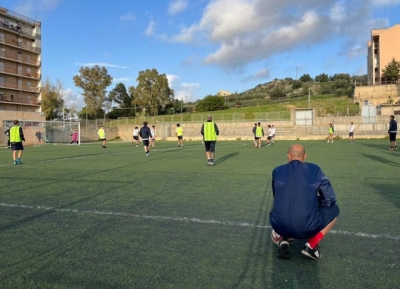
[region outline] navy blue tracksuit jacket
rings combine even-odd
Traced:
[[[336,197],[330,182],[322,171],[319,166],[311,163],[305,163],[295,160],[275,168],[272,174],[272,187],[274,198],[272,210],[270,214],[270,224],[278,234],[292,238],[304,239],[314,235],[320,231],[326,226],[319,212],[319,207],[331,207],[335,205],[336,201]]]

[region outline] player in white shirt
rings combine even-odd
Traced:
[[[275,141],[275,128],[273,124],[271,128],[272,130],[272,135],[273,133],[272,138],[272,143],[276,142]]]
[[[133,146],[134,142],[136,142],[136,146],[138,147],[140,143],[139,138],[139,131],[138,127],[134,127],[136,128],[133,131],[133,140],[132,144]]]
[[[151,148],[155,149],[155,141],[156,135],[155,131],[156,129],[154,124],[151,129],[151,139],[150,146],[148,147],[153,147]]]
[[[273,130],[271,126],[272,125],[268,125],[268,131],[267,142],[267,146],[270,146],[271,145],[271,141],[273,138],[273,133],[274,135]]]
[[[354,137],[355,127],[353,123],[353,122],[350,123],[349,134],[349,142],[353,142],[354,144]]]

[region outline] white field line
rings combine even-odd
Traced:
[[[129,213],[107,211],[91,210],[87,210],[65,209],[52,207],[42,206],[37,206],[17,204],[12,204],[0,203],[0,207],[14,208],[27,209],[58,212],[73,213],[96,215],[102,215],[117,216],[129,218],[151,219],[156,220],[167,220],[179,222],[187,222],[207,224],[211,224],[227,226],[240,227],[249,227],[265,229],[272,229],[272,227],[267,225],[260,225],[251,223],[243,222],[238,222],[224,221],[201,219],[197,218],[179,217],[152,215],[135,214]],[[374,234],[359,232],[342,231],[336,230],[331,230],[330,233],[341,235],[363,237],[363,238],[382,239],[400,240],[400,236],[391,235],[387,234]]]
[[[92,155],[88,155],[69,157],[52,159],[46,160],[42,160],[35,163],[40,163],[52,162],[68,160],[80,159],[98,156],[98,154],[94,154]],[[115,153],[104,153],[107,155],[113,155],[130,154],[135,153],[133,154],[140,153],[144,153],[143,149],[141,150],[129,151],[125,152]],[[157,149],[155,153],[157,153],[157,151],[163,151],[178,150],[181,148],[169,147],[171,148],[167,148]],[[193,147],[193,146],[187,148],[186,150],[193,150],[204,149],[204,145],[198,145],[198,148],[197,146]],[[240,147],[248,145],[245,143],[244,143],[232,146],[221,146],[225,148]],[[12,162],[11,164],[4,164],[0,165],[0,167],[9,166],[13,166]],[[154,153],[152,149],[151,151]]]

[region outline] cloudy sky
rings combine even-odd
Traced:
[[[367,43],[370,38],[371,29],[387,27],[400,23],[400,0],[350,0],[344,1],[322,0],[288,0],[284,1],[266,0],[162,0],[131,1],[121,0],[107,1],[57,0],[15,0],[2,2],[0,6],[30,17],[42,22],[42,78],[59,79],[65,87],[64,96],[67,106],[80,108],[84,105],[79,89],[74,86],[72,79],[82,66],[100,65],[106,67],[114,81],[109,90],[121,81],[127,86],[136,86],[136,79],[139,71],[154,68],[168,76],[170,85],[175,91],[175,98],[193,101],[222,90],[241,92],[277,78],[298,77],[306,73],[314,77],[321,73],[348,73],[352,75],[366,74]]]

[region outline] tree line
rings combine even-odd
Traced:
[[[78,74],[73,77],[74,85],[81,89],[85,106],[78,112],[72,108],[65,108],[64,101],[62,98],[63,88],[61,82],[57,79],[56,84],[52,84],[50,80],[46,79],[43,86],[42,97],[42,110],[45,114],[47,120],[57,119],[66,114],[73,115],[75,112],[79,118],[93,119],[106,117],[112,119],[116,119],[120,117],[134,117],[139,114],[152,116],[182,111],[182,103],[174,98],[174,91],[170,88],[166,74],[159,74],[156,69],[148,69],[144,71],[140,71],[137,80],[137,86],[129,86],[128,88],[122,83],[117,83],[114,88],[109,91],[106,90],[112,83],[113,79],[108,73],[107,68],[96,66],[91,68],[87,67],[81,67]]]

